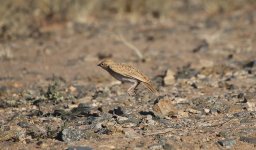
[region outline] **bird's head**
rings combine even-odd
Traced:
[[[107,69],[109,66],[110,65],[114,63],[111,59],[105,59],[101,61],[97,66],[99,66],[103,68],[103,69]]]

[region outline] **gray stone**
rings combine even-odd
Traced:
[[[175,74],[172,70],[168,70],[167,69],[166,74],[164,78],[164,84],[167,85],[171,85],[175,83]]]
[[[140,138],[141,137],[140,134],[137,133],[134,129],[130,128],[124,128],[123,130],[123,134],[124,133],[126,137],[131,138]]]
[[[89,114],[91,109],[90,106],[86,105],[88,104],[81,103],[77,106],[79,107],[73,108],[71,111],[73,116],[74,114],[75,116],[78,115],[88,115]]]
[[[247,142],[247,143],[256,144],[256,138],[254,137],[240,137],[240,141]]]
[[[71,146],[66,149],[68,150],[93,150],[93,148],[85,146]]]
[[[172,145],[167,143],[163,145],[163,149],[166,150],[176,150],[176,148]]]
[[[62,133],[61,137],[63,141],[67,142],[76,141],[82,139],[84,137],[84,133],[80,130],[67,128],[68,129],[64,129],[62,132]]]
[[[184,66],[177,71],[179,72],[177,72],[175,77],[178,79],[189,79],[197,75],[198,73],[198,71],[192,68],[188,65],[186,66]]]
[[[222,146],[227,148],[231,148],[235,143],[236,145],[236,141],[233,139],[223,139],[225,140],[221,140],[217,142]]]
[[[23,122],[18,122],[20,123],[16,124],[23,128],[26,128],[30,126],[31,125],[27,122],[21,121]]]
[[[162,150],[163,149],[163,145],[157,144],[156,144],[149,146],[148,149],[151,150]]]

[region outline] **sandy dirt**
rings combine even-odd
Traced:
[[[143,20],[135,24],[124,21],[116,22],[96,22],[91,24],[73,23],[47,25],[43,31],[55,31],[50,33],[46,32],[36,38],[24,38],[1,42],[0,61],[0,145],[1,149],[71,149],[79,145],[85,149],[149,149],[153,150],[162,149],[168,150],[172,149],[255,149],[256,141],[256,34],[255,26],[256,18],[255,9],[250,7],[243,9],[210,17],[209,16],[185,15],[178,19],[165,19],[157,21]],[[160,92],[160,97],[155,96],[140,84],[135,97],[129,96],[126,91],[130,84],[121,84],[114,79],[106,72],[96,65],[102,58],[110,58],[116,61],[134,65],[148,76]],[[143,54],[144,60],[139,59],[134,51],[116,37],[120,34]]]

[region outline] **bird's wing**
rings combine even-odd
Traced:
[[[134,78],[142,82],[146,82],[146,83],[150,82],[149,78],[141,73],[140,71],[129,65],[125,64],[113,64],[110,66],[108,67],[115,72],[127,77]]]
[[[148,77],[143,74],[138,70],[131,66],[126,64],[112,64],[110,67],[111,70],[117,73],[130,78],[134,78],[142,82],[143,82],[144,85],[153,93],[158,95],[159,94],[157,90],[154,87],[152,83]]]

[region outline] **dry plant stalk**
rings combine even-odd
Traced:
[[[125,45],[134,51],[141,61],[144,61],[144,57],[139,49],[129,42],[120,34],[119,33],[116,37],[122,42],[123,42],[124,46]]]

